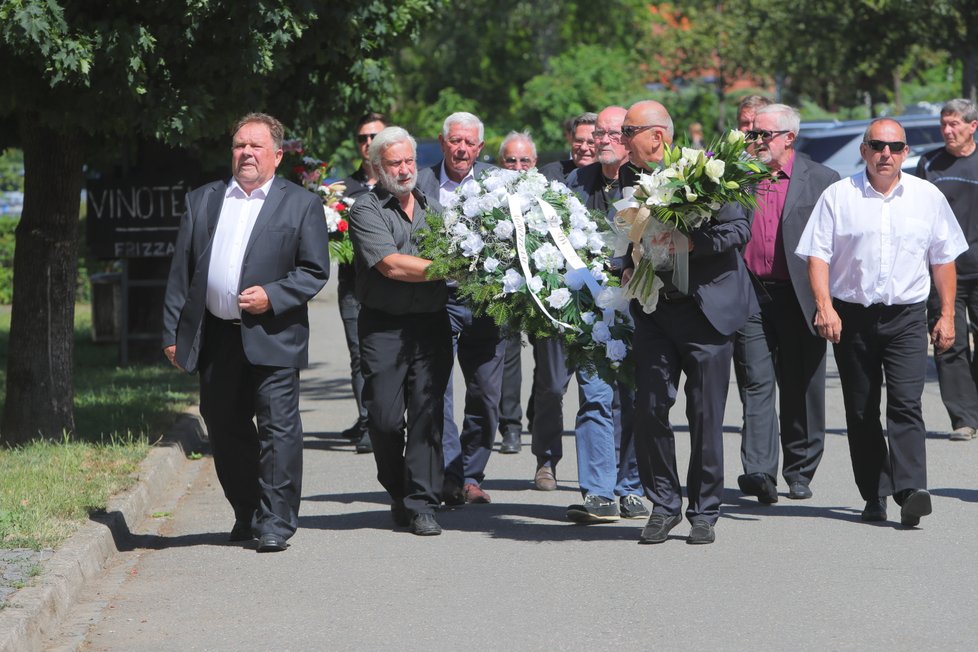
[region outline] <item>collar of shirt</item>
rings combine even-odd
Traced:
[[[381,185],[377,184],[371,191],[376,195],[383,206],[393,208],[400,208],[400,202],[398,198]],[[421,209],[427,210],[427,201],[423,193],[416,188],[411,192]]]
[[[263,199],[267,197],[270,188],[274,180],[274,176],[261,186],[248,195],[233,177],[230,182],[226,191],[225,198],[232,197],[246,199]]]
[[[867,171],[864,169],[855,175],[854,179],[859,185],[864,196],[868,198],[876,197],[885,200],[903,195],[905,187],[903,173],[901,172],[897,183],[889,195],[884,195],[875,189],[871,183]]]
[[[440,168],[439,184],[440,188],[446,188],[453,189],[464,184],[469,180],[474,180],[474,175],[475,163],[470,169],[464,178],[459,182],[455,182],[447,176],[444,161],[443,161]]]

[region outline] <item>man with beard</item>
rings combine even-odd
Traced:
[[[467,503],[490,503],[492,498],[481,487],[499,419],[499,406],[506,341],[490,316],[474,317],[469,307],[457,298],[454,287],[450,287],[447,306],[459,362],[466,384],[463,427],[460,434],[454,419],[453,385],[450,377],[444,400],[444,433],[443,437],[445,476],[443,499],[446,504],[455,506]],[[451,195],[493,167],[476,161],[483,147],[484,129],[482,122],[473,114],[461,112],[446,117],[439,139],[443,154],[443,162],[419,172],[418,187],[428,196],[438,195],[440,202],[447,202]]]
[[[756,193],[758,207],[751,214],[752,237],[744,249],[744,260],[753,277],[762,312],[751,316],[735,338],[734,361],[744,409],[741,452],[744,474],[737,478],[741,490],[767,505],[778,501],[776,482],[780,444],[784,454],[782,473],[788,485],[788,498],[797,499],[811,498],[810,485],[823,452],[825,429],[825,340],[816,334],[812,321],[816,310],[804,262],[792,254],[822,191],[840,178],[836,172],[807,158],[795,156],[794,144],[801,123],[797,110],[782,104],[769,104],[758,109],[747,138],[758,158],[779,176],[776,181],[761,182]],[[776,394],[780,410],[775,407]]]
[[[723,421],[733,349],[733,334],[759,309],[740,251],[750,237],[749,215],[737,205],[728,205],[703,225],[688,234],[688,288],[685,293],[673,284],[670,273],[660,275],[664,283],[655,310],[649,315],[635,299],[630,303],[635,326],[633,354],[636,362],[635,444],[641,478],[654,507],[639,543],[656,544],[666,541],[671,530],[682,521],[682,491],[676,463],[674,434],[668,416],[677,396],[680,373],[684,374],[691,451],[686,482],[688,501],[686,516],[691,524],[688,544],[711,544],[715,539],[714,525],[718,518],[723,490]],[[645,101],[634,104],[625,116],[621,131],[631,159],[619,172],[622,188],[634,185],[640,171],[653,169],[663,158],[663,149],[673,141],[673,120],[659,102]]]
[[[416,239],[425,227],[427,212],[441,208],[416,189],[415,140],[400,127],[388,127],[376,135],[369,149],[371,165],[379,179],[374,190],[361,196],[353,206],[350,230],[355,252],[357,298],[360,302],[359,332],[364,380],[364,398],[379,480],[392,498],[391,514],[395,524],[423,537],[442,533],[433,513],[440,502],[444,474],[441,441],[443,425],[443,399],[451,368],[451,332],[445,305],[448,292],[444,282],[427,280],[426,271],[431,262],[417,256]]]
[[[570,139],[571,155],[569,159],[546,164],[540,168],[540,172],[548,179],[563,182],[573,170],[592,164],[594,160],[594,142],[592,134],[595,128],[596,114],[591,112],[586,112],[574,119],[572,125],[572,135]]]
[[[267,114],[251,113],[238,120],[232,139],[232,180],[211,183],[189,192],[177,239],[164,299],[163,353],[175,367],[200,374],[200,411],[207,427],[218,478],[236,517],[229,541],[247,541],[259,537],[257,552],[282,552],[297,528],[301,493],[303,437],[299,408],[299,369],[307,366],[309,326],[307,304],[323,288],[329,273],[328,236],[318,196],[274,175],[282,157],[283,125]]]
[[[928,328],[925,304],[930,290],[929,270],[941,304],[940,315],[931,332],[931,343],[939,354],[954,343],[955,297],[955,258],[967,248],[967,242],[944,196],[933,184],[900,171],[909,151],[904,130],[898,122],[885,118],[872,121],[859,148],[866,169],[829,187],[819,199],[795,253],[807,259],[809,278],[816,305],[814,324],[819,335],[833,343],[844,399],[850,455],[857,486],[866,505],[860,518],[869,522],[886,521],[886,499],[890,494],[901,508],[901,524],[912,528],[933,509],[926,478],[925,432],[921,401],[926,375]],[[884,378],[887,392],[886,436],[880,422],[880,403]]]

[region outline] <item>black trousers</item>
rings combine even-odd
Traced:
[[[669,303],[661,298],[654,313],[646,314],[634,300],[630,309],[635,322],[633,353],[636,361],[636,383],[634,429],[635,444],[640,476],[655,512],[670,515],[681,513],[682,494],[676,461],[675,438],[669,419],[669,413],[676,400],[680,374],[686,374],[686,413],[691,439],[691,450],[686,479],[688,502],[686,516],[690,520],[699,516],[714,524],[718,520],[723,490],[723,421],[733,350],[733,338],[715,330],[693,299]]]
[[[971,347],[971,337],[978,324],[978,279],[959,279],[957,281],[955,304],[955,341],[947,351],[934,355],[942,400],[950,417],[952,428],[969,427],[978,427],[978,359]],[[929,324],[935,324],[940,314],[940,300],[933,289],[929,303],[930,313]]]
[[[364,378],[363,401],[368,413],[368,428],[378,472],[378,479],[395,502],[402,502],[407,509],[415,513],[431,513],[440,502],[444,475],[442,445],[444,395],[452,365],[452,341],[447,311],[396,316],[361,305],[358,325],[361,355],[361,368]]]
[[[508,432],[521,433],[523,413],[521,402],[522,374],[521,366],[522,334],[518,332],[504,335],[506,349],[503,365],[503,373],[501,395],[499,405],[499,423],[498,427],[500,434],[504,435]]]
[[[842,322],[841,340],[834,347],[843,392],[850,452],[856,484],[864,501],[909,489],[926,489],[925,429],[922,416],[921,398],[925,382],[928,339],[925,303],[888,306],[879,304],[868,307],[836,300],[834,304]],[[880,421],[880,403],[884,376],[886,383],[886,437]]]
[[[238,520],[252,523],[258,534],[271,533],[287,538],[296,532],[301,494],[303,434],[299,410],[299,374],[297,369],[252,365],[246,358],[242,344],[240,326],[207,315],[204,331],[204,344],[200,361],[200,411],[207,427],[218,478]]]
[[[749,318],[747,323],[735,334],[734,363],[744,411],[741,452],[744,473],[765,473],[776,480],[778,473],[779,449],[783,450],[783,476],[786,482],[811,483],[823,453],[825,432],[825,400],[826,340],[809,331],[794,291],[789,282],[766,287],[770,300],[762,303],[761,312]]]
[[[361,368],[360,351],[358,333],[358,318],[360,306],[355,296],[353,283],[349,281],[345,282],[341,279],[338,288],[338,305],[350,358],[351,380],[351,387],[357,407],[358,415],[356,426],[362,432],[366,432],[367,426],[367,413],[362,401],[363,379]]]

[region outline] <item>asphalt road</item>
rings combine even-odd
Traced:
[[[566,505],[579,501],[572,432],[565,432],[565,458],[558,467],[559,491],[535,492],[528,434],[520,455],[493,455],[484,486],[494,502],[439,513],[443,536],[422,538],[393,528],[386,495],[376,480],[372,455],[358,455],[338,433],[353,422],[355,413],[347,379],[348,360],[334,297],[328,292],[313,303],[313,366],[303,377],[303,417],[306,430],[305,478],[299,531],[284,553],[258,555],[251,546],[225,543],[233,517],[221,493],[209,458],[187,462],[178,480],[137,525],[98,583],[87,588],[61,633],[48,641],[48,650],[124,651],[193,650],[591,650],[595,649],[880,650],[975,649],[978,630],[975,617],[978,498],[975,475],[978,442],[949,442],[949,423],[932,373],[925,391],[925,417],[929,430],[928,465],[935,512],[914,529],[901,528],[895,505],[886,524],[863,524],[858,517],[863,506],[851,476],[838,378],[830,370],[827,448],[809,501],[788,501],[782,481],[780,503],[764,507],[738,492],[740,404],[732,381],[725,420],[726,496],[715,545],[687,546],[685,521],[661,546],[636,546],[641,520],[582,527],[565,520]],[[674,409],[680,468],[689,459],[683,402]],[[565,428],[572,428],[577,394],[572,382],[565,406]],[[532,359],[526,350],[523,365],[528,378]]]

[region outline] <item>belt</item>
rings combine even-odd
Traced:
[[[677,290],[671,290],[660,293],[660,298],[667,303],[679,303],[693,300],[693,297],[682,293]]]
[[[241,319],[233,319],[229,320],[218,317],[207,311],[206,315],[210,320],[218,322],[225,325],[230,326],[241,327]]]

